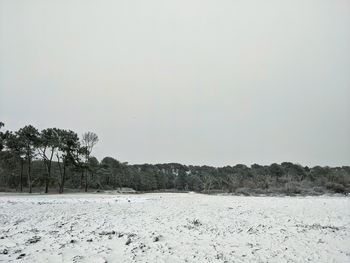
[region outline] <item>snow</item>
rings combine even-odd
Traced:
[[[211,196],[192,193],[184,194],[162,194],[123,195],[103,194],[26,195],[0,194],[0,262],[308,262],[350,262],[350,199],[346,197],[261,197]]]

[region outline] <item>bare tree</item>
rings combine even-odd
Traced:
[[[98,142],[99,140],[97,134],[96,134],[92,132],[87,132],[82,135],[82,145],[85,149],[85,192],[87,192],[88,186],[88,172],[90,156],[92,151],[94,147]]]
[[[209,193],[211,189],[213,184],[214,184],[215,180],[214,176],[213,176],[209,174],[205,174],[205,175],[199,178],[201,182],[204,194],[205,193]]]

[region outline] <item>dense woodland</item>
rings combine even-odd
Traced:
[[[0,191],[53,192],[63,193],[65,191],[113,190],[127,187],[140,191],[170,191],[194,191],[206,193],[226,192],[240,194],[322,194],[327,192],[347,194],[350,190],[350,166],[336,167],[308,167],[288,162],[266,166],[255,164],[249,167],[242,164],[231,166],[220,167],[184,165],[178,163],[133,165],[119,161],[111,157],[106,157],[99,161],[93,155],[94,146],[98,143],[98,136],[92,132],[85,132],[80,139],[76,132],[57,128],[50,128],[40,131],[30,124],[16,131],[5,130],[4,123],[0,122]]]

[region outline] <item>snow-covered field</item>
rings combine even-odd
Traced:
[[[350,198],[344,197],[258,197],[212,196],[188,193],[190,194],[165,194],[123,195],[101,194],[28,195],[0,194],[0,262],[161,262],[320,262],[350,262]]]

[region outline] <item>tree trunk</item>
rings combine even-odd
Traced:
[[[49,160],[47,164],[47,174],[45,182],[45,193],[48,193],[49,181],[51,177],[51,173],[52,161],[54,152],[54,148],[52,148],[51,151],[51,155]]]
[[[51,169],[51,164],[48,164],[46,177],[45,180],[45,193],[48,193],[49,180]]]
[[[45,180],[45,193],[48,193],[48,188],[49,180],[49,176],[47,172]]]
[[[32,193],[32,187],[31,172],[31,160],[29,155],[28,157],[28,167],[27,171],[28,179],[29,193]]]
[[[80,189],[83,189],[83,185],[84,175],[84,168],[81,173],[80,184]]]
[[[88,175],[88,171],[86,169],[85,176],[85,192],[87,192],[88,188],[88,177],[87,179]]]
[[[63,168],[63,172],[62,176],[61,181],[59,192],[61,195],[64,191],[64,187],[66,174],[66,163],[64,162]]]
[[[61,184],[63,175],[62,174],[62,169],[61,167],[59,155],[57,153],[57,161],[59,169],[60,174],[60,178],[59,178],[60,180],[58,181],[59,187],[58,192],[61,193]]]
[[[20,179],[20,192],[24,191],[23,190],[23,173],[24,165],[24,161],[21,157],[21,164]]]

